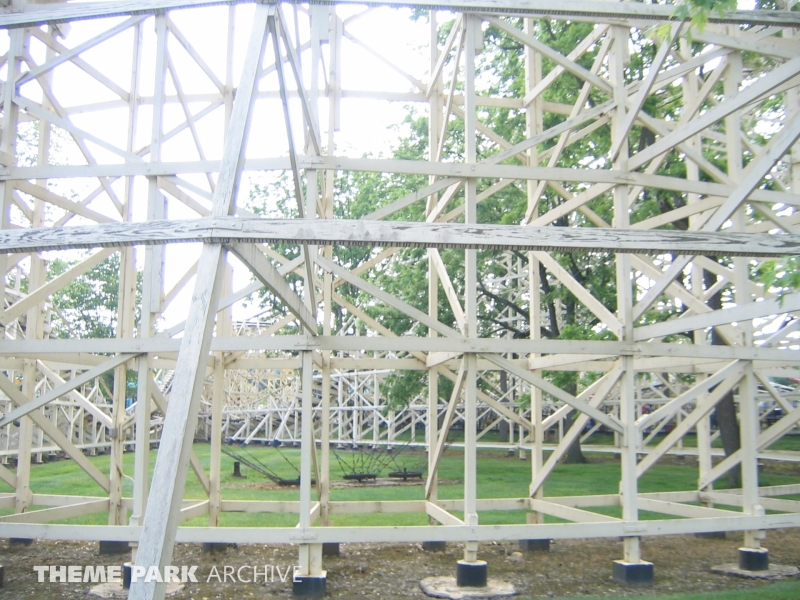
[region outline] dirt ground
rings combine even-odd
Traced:
[[[736,561],[741,534],[728,534],[727,539],[713,539],[690,536],[670,536],[643,539],[643,557],[655,563],[655,585],[646,589],[627,588],[610,581],[611,561],[622,556],[622,543],[618,540],[565,540],[552,543],[550,551],[516,554],[518,547],[513,543],[482,544],[479,557],[489,562],[489,577],[513,583],[522,598],[601,596],[635,596],[644,593],[664,594],[732,589],[756,588],[764,583],[711,573],[711,567]],[[444,552],[426,552],[417,544],[342,544],[340,556],[324,557],[329,598],[352,599],[362,598],[425,599],[418,582],[428,576],[455,575],[455,564],[463,556],[460,545],[449,544]],[[212,600],[234,598],[286,599],[291,597],[291,575],[283,582],[273,569],[273,581],[254,583],[223,581],[224,567],[278,566],[282,573],[297,561],[297,549],[291,546],[232,546],[214,553],[204,552],[201,545],[176,546],[172,565],[197,565],[197,583],[190,583],[173,598],[184,600]],[[0,599],[68,600],[90,598],[91,583],[38,583],[34,565],[113,565],[122,563],[126,555],[99,556],[97,543],[38,541],[29,546],[9,544],[7,539],[0,542],[0,562],[5,566],[5,586],[0,591]],[[765,546],[769,548],[771,563],[800,566],[800,529],[770,531]],[[241,570],[242,579],[252,579],[252,569]],[[219,577],[213,577],[215,567]]]

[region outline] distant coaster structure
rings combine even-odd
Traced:
[[[136,566],[168,566],[176,542],[298,544],[297,595],[324,593],[323,544],[357,542],[463,542],[458,582],[481,583],[488,566],[479,559],[479,543],[611,536],[625,541],[612,575],[623,583],[647,583],[654,572],[639,546],[643,536],[741,530],[740,566],[766,570],[765,531],[800,526],[800,483],[759,488],[758,459],[766,453],[796,461],[796,453],[773,450],[779,440],[797,433],[800,293],[768,284],[759,276],[769,264],[793,265],[800,250],[800,13],[794,0],[783,0],[777,9],[716,13],[688,38],[671,5],[601,0],[468,0],[282,3],[223,0],[125,0],[42,4],[1,0],[2,120],[0,124],[0,270],[4,277],[0,450],[16,467],[0,466],[0,537],[131,542]],[[332,502],[330,494],[331,446],[343,440],[388,443],[401,422],[429,453],[425,483],[416,501]],[[300,443],[298,502],[223,501],[220,475],[223,438],[257,436]],[[542,486],[573,442],[594,428],[613,433],[620,461],[619,494],[548,498]],[[413,105],[428,121],[423,160],[352,153],[348,114],[368,122],[364,101]],[[477,481],[478,436],[513,422],[512,446],[530,457],[531,485],[525,498],[481,498]],[[70,317],[54,298],[97,266],[115,264],[117,300],[108,337],[89,337],[67,327]],[[697,489],[665,493],[640,493],[639,478],[690,434],[698,461]],[[52,496],[31,488],[31,465],[46,452],[69,456],[97,486],[97,496]],[[427,19],[429,59],[419,66],[404,60],[381,32],[410,17],[409,7]],[[543,300],[557,283],[592,320],[595,339],[547,338],[561,317]],[[405,421],[384,414],[378,372],[425,373],[423,391],[409,399]],[[463,427],[463,498],[439,499],[437,468],[452,427]],[[352,219],[342,214],[337,182],[373,181],[407,185],[396,197],[382,188],[369,212]],[[437,524],[412,527],[330,527],[330,514],[420,512]],[[221,528],[225,510],[296,512],[297,527]],[[600,291],[557,257],[605,255],[614,281]],[[732,397],[739,447],[716,459],[714,409]],[[524,76],[512,87],[490,80],[483,57],[514,52]],[[566,54],[544,42],[537,32],[568,23],[589,24]],[[427,297],[403,299],[386,284],[412,268]],[[396,73],[405,87],[366,88],[357,82],[363,68]],[[479,512],[527,509],[528,524],[480,525]],[[595,373],[582,388],[559,387],[549,373]],[[136,581],[129,598],[163,598],[164,583]],[[107,511],[109,524],[77,527],[53,521]],[[208,498],[187,502],[183,496],[190,465]],[[206,471],[191,447],[199,431],[210,439],[210,466]],[[714,482],[734,468],[741,469],[741,488],[714,490]],[[84,454],[94,447],[110,451],[110,472],[102,472]],[[347,262],[337,251],[345,247],[366,249],[363,261]],[[561,434],[545,456],[545,431],[560,423]],[[565,161],[576,150],[593,149],[598,160]],[[266,173],[284,178],[283,192],[259,179]],[[525,122],[511,137],[500,114]],[[667,95],[672,105],[668,115],[650,111]],[[135,452],[133,473],[124,473],[124,451]],[[620,506],[619,518],[591,510],[603,506]],[[407,248],[421,249],[414,264],[401,259]],[[410,323],[400,335],[388,312]],[[205,515],[208,527],[177,527]],[[149,476],[152,445],[159,446],[152,481]],[[134,479],[132,497],[123,495],[123,479]],[[643,509],[666,517],[640,520]]]

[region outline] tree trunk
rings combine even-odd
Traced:
[[[587,463],[588,459],[583,454],[581,444],[580,435],[578,435],[567,451],[562,461],[564,464],[578,464]],[[565,419],[564,431],[569,431],[578,415],[576,411],[572,411]],[[564,390],[574,396],[577,394],[577,383],[572,383]]]
[[[731,455],[740,449],[741,443],[739,425],[737,418],[733,390],[724,396],[717,404],[714,410],[714,419],[719,429],[724,451],[726,457]],[[737,488],[741,486],[741,470],[739,464],[728,472],[728,485],[732,488]],[[720,310],[722,306],[722,297],[721,292],[717,292],[707,302],[709,307],[713,310]],[[716,274],[704,270],[704,283],[707,290],[717,282]],[[714,328],[711,333],[711,345],[726,345],[724,341]]]

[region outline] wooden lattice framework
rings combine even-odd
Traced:
[[[798,254],[800,213],[800,16],[790,1],[784,10],[715,14],[689,44],[671,6],[597,0],[454,0],[370,3],[429,10],[431,50],[428,73],[406,73],[351,31],[361,13],[346,1],[293,5],[211,0],[156,0],[30,5],[11,0],[0,15],[5,45],[0,144],[1,269],[6,278],[0,383],[7,407],[0,424],[19,441],[16,472],[0,465],[0,479],[14,490],[0,495],[0,505],[15,512],[0,519],[0,537],[137,541],[136,564],[168,566],[175,541],[299,543],[302,574],[321,573],[321,543],[359,541],[464,541],[466,561],[475,561],[480,541],[601,536],[624,536],[624,561],[638,563],[640,536],[705,531],[744,531],[744,548],[760,548],[763,530],[800,525],[800,502],[772,498],[800,492],[800,485],[758,489],[757,453],[794,428],[800,412],[768,379],[797,373],[797,293],[777,298],[754,278],[753,264],[765,257]],[[429,377],[427,435],[431,458],[423,500],[355,506],[328,500],[330,372],[363,369],[424,369],[456,382],[439,432],[437,377]],[[191,448],[205,385],[212,432],[221,430],[227,370],[293,369],[300,379],[302,459],[297,528],[238,529],[216,527],[221,510],[219,436],[213,436],[210,473],[199,466]],[[336,152],[341,106],[358,97],[413,103],[429,115],[429,161],[356,158]],[[115,339],[53,339],[49,296],[114,253],[119,253],[119,301]],[[532,470],[530,498],[480,500],[476,486],[476,415],[481,402],[526,430]],[[590,418],[617,434],[621,459],[619,495],[546,499],[542,486],[554,463]],[[478,250],[524,252],[527,274],[509,264],[508,282],[524,274],[532,310],[530,338],[482,337],[478,328]],[[110,412],[101,411],[111,439],[111,473],[100,473],[42,411],[50,403],[67,395],[84,408],[93,380],[110,371],[116,380]],[[425,176],[430,184],[355,221],[333,220],[336,171]],[[568,288],[617,341],[541,340],[539,265]],[[107,495],[91,499],[38,496],[29,484],[34,437],[44,435],[81,466]],[[476,92],[475,63],[487,22],[524,47],[526,89],[519,97]],[[429,310],[422,312],[367,281],[370,269],[408,245],[428,248]],[[637,494],[637,479],[691,429],[698,435],[699,489],[667,494]],[[609,311],[547,253],[552,251],[616,253],[617,310]],[[242,199],[243,173],[285,172],[296,197],[296,218],[265,219],[251,213]],[[464,500],[438,501],[435,468],[456,405],[465,420]],[[712,465],[708,413],[726,392],[737,389],[742,450]],[[347,90],[348,56],[367,53],[400,72],[413,87],[407,93]],[[287,314],[257,334],[237,335],[232,309],[265,285],[280,300]],[[322,528],[331,512],[423,511],[443,526]],[[336,292],[344,282],[428,328],[429,336],[397,336]],[[648,414],[637,413],[636,373],[696,375],[695,383]],[[477,222],[477,205],[514,183],[527,189],[528,210],[515,225]],[[532,36],[538,18],[594,22],[593,31],[566,57]],[[604,125],[613,133],[605,166],[559,167],[562,150]],[[478,372],[503,371],[531,389],[531,413],[523,414],[480,390]],[[543,459],[544,395],[581,414],[548,460]],[[526,138],[512,144],[481,122],[485,107],[508,107],[527,114]],[[605,374],[576,397],[548,383],[540,372],[572,364]],[[630,38],[658,26],[652,66],[636,81],[625,80]],[[630,223],[631,206],[653,189],[680,193],[685,205],[642,222]],[[351,271],[332,261],[332,247],[342,243],[383,248],[367,265]],[[680,121],[657,120],[643,109],[650,96],[679,85]],[[768,97],[783,95],[763,142],[745,135],[742,125]],[[565,71],[584,83],[574,106],[544,101],[543,92]],[[251,123],[260,118],[284,149],[268,157],[247,152]],[[480,526],[477,512],[522,507],[530,511],[529,525]],[[735,290],[732,305],[713,311],[701,276],[707,268]],[[463,118],[463,160],[443,162],[441,151],[451,114]],[[135,428],[134,498],[122,497],[121,453],[130,428]],[[644,324],[643,314],[666,295],[689,308],[680,319]],[[151,411],[167,409],[153,481],[147,480]],[[759,384],[784,410],[783,418],[762,429],[755,396]],[[186,320],[165,330],[158,321],[186,288],[193,288]],[[92,249],[63,275],[48,281],[47,260],[76,249]],[[208,492],[208,501],[185,506],[181,496],[190,463]],[[331,329],[334,303],[367,328],[371,335],[355,336]],[[109,527],[53,525],[48,521],[108,509]],[[464,284],[455,287],[439,250],[464,249]],[[643,447],[643,433],[681,413],[680,422],[658,447]],[[713,481],[739,463],[743,487],[737,492],[713,492]],[[684,178],[656,174],[665,155],[675,149],[686,162]],[[138,373],[136,415],[126,417],[124,383],[131,368]],[[71,165],[53,161],[56,131],[81,158]],[[230,255],[249,268],[258,281],[235,290]],[[409,225],[392,218],[416,202],[425,203],[425,222]],[[590,201],[606,193],[613,197],[613,221],[605,221],[590,208]],[[210,62],[200,43],[208,34],[224,40],[225,55]],[[170,243],[203,241],[199,259],[187,261]],[[438,321],[437,298],[443,291],[459,328]],[[162,584],[138,582],[130,597],[163,597]],[[653,143],[636,151],[629,138],[642,125],[654,133]],[[702,150],[710,143],[727,156],[724,170],[707,161]],[[134,246],[143,246],[141,301],[137,300]],[[546,211],[538,200],[549,185],[564,202]],[[178,528],[179,521],[205,514],[210,528]],[[312,440],[312,412],[319,400],[321,449]],[[32,152],[23,152],[20,140],[32,122],[37,130]],[[553,227],[555,220],[579,214],[587,227]],[[684,518],[639,521],[641,508]],[[277,242],[301,248],[291,261],[273,250]],[[621,504],[621,520],[586,509]],[[607,101],[590,108],[585,100],[592,89],[603,91]],[[499,150],[478,162],[478,138]],[[708,327],[715,327],[727,345],[708,345]],[[671,335],[694,331],[693,343],[664,341]],[[600,47],[592,68],[584,68],[577,59]],[[450,35],[440,45],[438,26],[455,19]],[[167,398],[153,374],[170,372]],[[312,499],[312,464],[319,464],[317,499]],[[127,48],[111,66],[98,55]],[[248,39],[240,65],[233,55],[239,39]],[[275,511],[270,502],[252,502],[247,510]],[[546,114],[562,115],[557,125],[545,129]],[[301,333],[274,335],[291,322]],[[712,508],[714,502],[741,507],[741,512]],[[571,522],[545,525],[546,513]],[[685,218],[685,232],[663,228]],[[735,257],[725,267],[707,256]],[[293,272],[304,283],[298,288],[286,280]],[[722,81],[724,98],[708,95]],[[759,56],[757,73],[744,57]],[[192,10],[212,19],[192,21]],[[53,508],[28,512],[33,503]],[[602,406],[613,395],[615,409]]]

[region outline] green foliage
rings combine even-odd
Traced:
[[[120,263],[120,253],[114,253],[107,259],[57,292],[52,297],[53,306],[61,318],[54,320],[53,329],[60,338],[110,338],[115,336],[118,318],[117,310]],[[65,272],[74,264],[60,259],[55,259],[48,265],[48,278],[53,278]],[[138,319],[141,296],[141,272],[137,272],[136,323]]]
[[[690,20],[690,28],[695,28],[699,31],[702,32],[707,24],[710,16],[715,13],[722,17],[727,11],[734,11],[737,7],[737,0],[682,0],[676,7],[674,13],[674,17],[683,21]]]
[[[777,292],[781,302],[786,294],[796,291],[800,288],[800,257],[796,256],[788,256],[778,259],[772,259],[762,262],[758,268],[758,274],[766,289]]]

